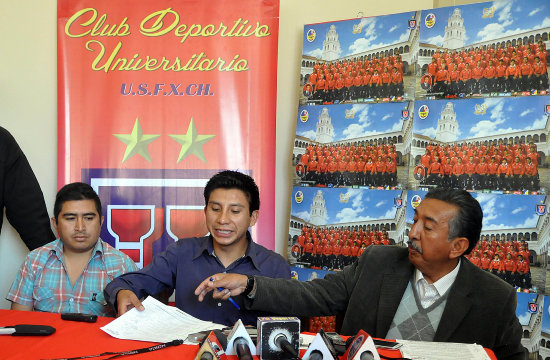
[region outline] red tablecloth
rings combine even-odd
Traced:
[[[116,339],[99,329],[114,319],[99,317],[97,323],[87,323],[61,320],[60,314],[6,310],[0,310],[0,327],[10,326],[22,324],[43,325],[48,325],[56,328],[56,332],[48,336],[22,336],[0,335],[0,360],[31,360],[78,357],[106,352],[116,352],[132,350],[157,345],[158,343],[124,340]],[[122,359],[137,360],[147,359],[180,360],[193,359],[199,349],[198,345],[180,345],[148,353],[122,357]],[[384,350],[379,350],[379,354],[391,357],[400,357],[400,351]],[[488,352],[492,359],[496,359],[490,350]],[[230,356],[230,360],[236,360],[237,356]],[[105,359],[101,357],[97,360]]]
[[[158,344],[158,343],[124,340],[116,339],[99,329],[114,319],[100,317],[96,323],[87,323],[61,320],[60,314],[33,312],[5,310],[0,310],[0,327],[22,324],[47,325],[56,328],[56,332],[48,336],[20,336],[0,335],[0,360],[32,360],[93,355],[108,351],[124,351],[142,348]],[[121,359],[172,359],[176,360],[193,359],[199,349],[198,345],[182,345],[147,353],[125,357]]]

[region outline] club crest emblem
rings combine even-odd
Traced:
[[[431,28],[435,25],[436,21],[436,17],[435,14],[431,13],[428,13],[425,19],[425,25],[427,28]]]
[[[307,38],[308,42],[312,42],[314,41],[316,37],[316,33],[314,29],[309,29],[307,32]]]

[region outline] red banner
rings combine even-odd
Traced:
[[[277,0],[255,1],[222,0],[214,3],[201,1],[89,0],[58,0],[58,186],[74,181],[90,182],[102,199],[106,219],[101,237],[128,253],[143,266],[151,256],[177,237],[204,235],[202,190],[207,178],[222,169],[235,169],[252,175],[260,186],[261,214],[254,236],[257,242],[269,248],[274,249],[274,211],[276,72],[279,4]]]

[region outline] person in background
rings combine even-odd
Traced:
[[[66,185],[57,192],[52,221],[54,227],[59,235],[58,239],[30,252],[15,279],[6,299],[12,302],[11,310],[31,310],[62,313],[78,313],[95,314],[101,316],[113,316],[114,312],[106,303],[103,296],[103,290],[109,281],[126,272],[137,270],[135,263],[127,256],[99,238],[103,219],[100,199],[90,185],[78,182]]]
[[[14,138],[5,128],[0,127],[0,210],[5,210],[6,218],[19,234],[21,238],[29,250],[33,250],[54,240],[55,236],[52,231],[42,191],[34,173],[26,157]],[[4,217],[0,216],[0,232]]]

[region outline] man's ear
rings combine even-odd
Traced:
[[[255,225],[257,221],[259,213],[259,211],[258,210],[254,210],[251,215],[250,222],[249,228]]]
[[[457,258],[464,254],[464,252],[468,249],[469,245],[469,241],[467,238],[463,237],[456,237],[455,239],[451,240],[451,249],[449,255],[451,259]]]
[[[56,234],[58,234],[57,223],[56,219],[54,218],[56,217],[52,217],[51,220],[51,222],[56,232]]]

